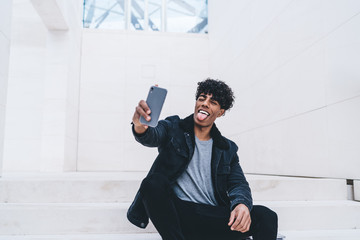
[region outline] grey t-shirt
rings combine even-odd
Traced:
[[[213,140],[211,139],[207,141],[200,141],[195,135],[195,149],[194,154],[187,168],[183,174],[179,177],[173,187],[175,194],[182,200],[189,201],[197,203],[207,204],[215,206],[217,203],[214,194],[212,181],[211,174],[211,161]]]

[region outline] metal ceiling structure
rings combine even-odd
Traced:
[[[207,12],[208,0],[84,0],[83,28],[90,28],[124,29],[135,30],[173,32],[207,33],[207,27],[208,21]]]

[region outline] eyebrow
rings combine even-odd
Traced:
[[[207,94],[200,94],[199,97],[207,98]],[[212,97],[210,99],[217,102],[219,101],[215,100],[213,95],[212,93]]]

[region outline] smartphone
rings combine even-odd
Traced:
[[[151,126],[152,127],[156,127],[157,125],[160,114],[167,94],[167,90],[166,89],[154,86],[151,86],[146,101],[151,111],[150,115],[151,119],[150,121],[146,121],[141,115],[140,120],[140,122],[145,125]]]

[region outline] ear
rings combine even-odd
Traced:
[[[220,117],[224,115],[225,111],[224,109],[220,109],[220,111],[217,117]]]

